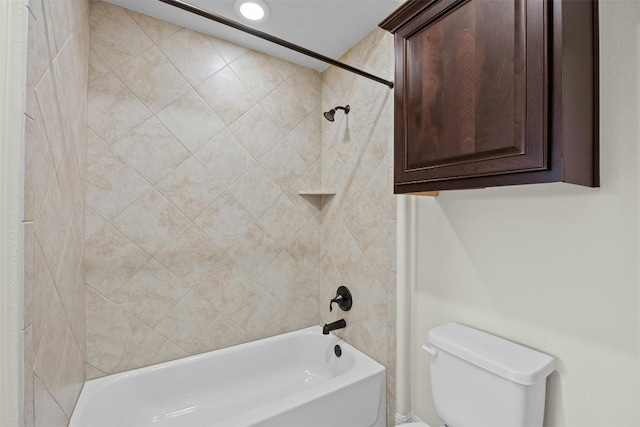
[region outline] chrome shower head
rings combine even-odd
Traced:
[[[346,105],[345,107],[340,106],[336,106],[336,107],[328,111],[323,113],[324,117],[329,121],[332,122],[335,120],[335,116],[336,110],[340,109],[345,111],[345,114],[348,114],[350,110],[350,106]]]

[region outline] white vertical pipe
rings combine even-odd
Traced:
[[[396,324],[396,420],[404,420],[411,410],[410,381],[410,351],[411,289],[411,280],[415,280],[412,265],[412,257],[415,253],[414,249],[415,241],[413,237],[411,208],[413,203],[410,196],[398,196],[397,211],[397,260],[396,293],[397,299]]]

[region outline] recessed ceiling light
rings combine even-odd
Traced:
[[[265,20],[269,15],[269,7],[264,1],[260,0],[237,0],[234,2],[234,6],[236,13],[245,18],[254,22],[259,22]]]

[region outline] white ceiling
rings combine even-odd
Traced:
[[[234,0],[185,0],[192,4],[252,27],[331,58],[337,59],[352,46],[375,28],[381,21],[402,4],[405,0],[265,0],[270,9],[270,17],[263,22],[253,23],[237,15],[234,9]],[[158,0],[106,0],[112,3],[241,45],[321,71],[325,68],[327,64],[234,29],[163,3]],[[392,76],[381,76],[388,78]]]

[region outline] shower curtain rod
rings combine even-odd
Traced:
[[[354,67],[284,40],[227,18],[181,0],[159,0],[159,1],[222,24],[236,29],[295,51],[321,61],[383,84],[392,89],[394,88],[394,83],[371,74]]]

